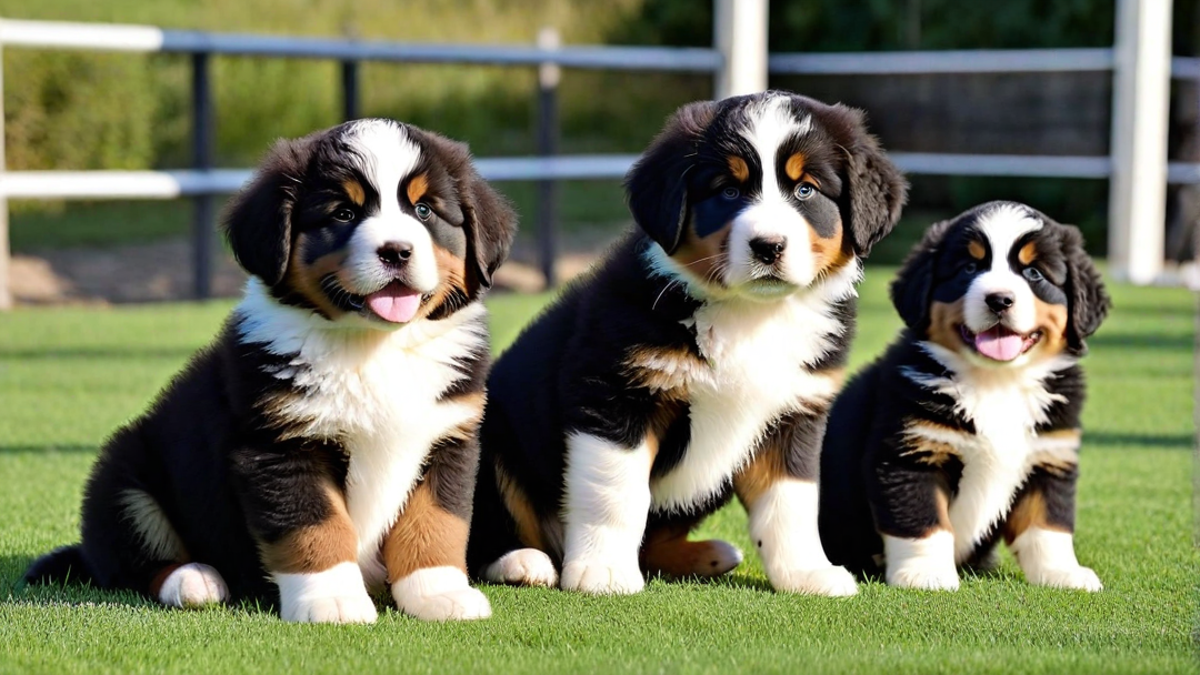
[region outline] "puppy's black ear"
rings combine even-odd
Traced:
[[[856,254],[863,258],[869,255],[871,248],[895,227],[907,197],[908,184],[903,175],[887,156],[876,138],[867,132],[864,113],[860,110],[837,104],[817,108],[818,118],[835,137],[847,155],[846,171],[848,182],[847,194],[845,198],[849,217],[849,229]]]
[[[908,254],[890,288],[892,302],[901,318],[910,329],[919,334],[925,333],[929,319],[929,307],[931,302],[935,269],[943,238],[953,221],[949,220],[934,224],[927,230],[922,239]]]
[[[1102,278],[1084,248],[1084,240],[1079,230],[1073,225],[1059,225],[1063,252],[1066,258],[1068,274],[1067,285],[1069,317],[1067,331],[1067,348],[1071,353],[1081,356],[1087,352],[1085,340],[1095,332],[1107,315],[1112,303],[1103,283]]]
[[[715,116],[719,104],[711,101],[701,101],[684,105],[669,119],[665,127],[630,170],[625,179],[628,206],[636,223],[669,254],[674,253],[680,243],[688,214],[687,174],[693,165],[697,143]]]
[[[312,136],[300,139],[277,141],[249,184],[230,200],[222,219],[223,229],[236,259],[247,272],[258,277],[268,285],[275,285],[283,278],[291,251],[291,235],[292,213],[314,144]]]

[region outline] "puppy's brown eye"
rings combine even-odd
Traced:
[[[335,221],[343,223],[349,223],[355,219],[355,213],[351,209],[345,208],[340,208],[334,212],[332,216]]]
[[[726,187],[722,192],[722,197],[727,200],[733,200],[739,198],[741,194],[739,189],[734,187]]]
[[[794,194],[797,199],[802,201],[812,198],[817,192],[816,187],[810,183],[805,182],[798,184],[794,190]]]
[[[417,216],[421,221],[427,221],[433,213],[432,208],[423,202],[421,202],[415,205],[414,209]]]

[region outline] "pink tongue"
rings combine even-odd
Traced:
[[[981,354],[996,361],[1011,361],[1021,354],[1024,343],[1023,337],[998,325],[979,333],[975,337],[975,348]]]
[[[420,304],[421,294],[397,282],[393,282],[386,287],[366,297],[367,304],[374,313],[384,320],[395,323],[405,323],[411,320],[416,314]]]

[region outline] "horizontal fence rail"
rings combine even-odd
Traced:
[[[579,69],[599,69],[716,72],[724,60],[716,50],[700,48],[598,46],[580,46],[545,49],[532,46],[412,43],[235,34],[172,30],[146,26],[74,24],[0,19],[0,41],[7,45],[35,48],[77,49],[110,51],[200,53],[220,55],[323,59],[327,60],[532,66],[548,63]]]
[[[768,60],[768,68],[772,74],[840,75],[864,75],[966,73],[1012,73],[1109,71],[1114,66],[1114,51],[1110,48],[1088,49],[958,50],[881,52],[863,53],[773,53]]]

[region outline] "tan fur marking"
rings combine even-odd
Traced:
[[[905,425],[905,448],[900,455],[919,455],[917,461],[934,466],[940,466],[950,459],[956,457],[961,457],[961,450],[951,442],[939,440],[930,437],[962,437],[965,442],[969,434],[961,430],[924,420],[912,420]]]
[[[1018,253],[1018,259],[1021,264],[1026,265],[1030,265],[1037,257],[1037,249],[1035,241],[1030,241],[1021,248]]]
[[[289,258],[284,280],[293,292],[301,296],[315,307],[324,317],[334,320],[345,314],[333,304],[321,289],[321,279],[331,274],[335,275],[341,284],[342,267],[348,254],[343,250],[324,255],[309,264],[304,262],[307,237],[302,234],[295,240],[293,253]]]
[[[361,184],[357,180],[349,179],[341,183],[347,195],[356,205],[361,206],[365,203],[365,192]]]
[[[930,306],[930,323],[928,329],[928,340],[954,351],[959,351],[963,349],[963,343],[959,327],[964,321],[963,308],[963,300],[959,299],[951,303],[945,303],[937,301],[932,302]]]
[[[749,177],[749,169],[745,160],[738,156],[734,155],[727,156],[728,167],[733,177],[738,181],[742,183],[746,182]]]
[[[428,482],[423,482],[417,487],[409,498],[396,522],[384,540],[383,555],[390,584],[406,577],[416,570],[431,567],[453,566],[466,572],[466,549],[469,526],[467,522],[438,506]]]
[[[543,535],[542,522],[520,486],[510,477],[497,460],[495,464],[497,487],[508,511],[515,523],[517,537],[524,546],[546,551],[546,540]]]
[[[725,244],[732,229],[732,223],[728,223],[719,230],[705,237],[699,237],[691,226],[687,228],[682,242],[672,258],[691,274],[707,283],[724,286],[721,273],[726,263]]]
[[[805,157],[803,153],[795,153],[788,158],[785,164],[785,173],[793,181],[800,181],[805,175]]]
[[[687,540],[688,527],[663,527],[647,533],[640,552],[640,561],[642,568],[651,574],[659,574],[671,577],[688,577],[695,576],[708,577],[719,576],[727,571],[721,564],[727,545],[715,540],[709,540],[692,542]]]
[[[412,176],[407,184],[406,193],[411,205],[415,205],[425,196],[429,188],[428,178],[426,174],[422,173]]]
[[[331,510],[329,517],[321,523],[297,529],[273,543],[259,543],[260,555],[265,568],[271,573],[311,573],[323,571],[343,562],[353,562],[356,558],[357,534],[354,526],[347,512],[343,496],[333,486],[327,485],[325,491]]]
[[[687,400],[689,383],[696,379],[706,377],[709,369],[708,364],[685,348],[661,348],[645,346],[636,346],[629,349],[623,365],[631,384],[646,388],[669,399],[683,401]]]
[[[1078,467],[1078,454],[1082,438],[1081,429],[1060,429],[1038,433],[1035,442],[1035,451],[1030,459],[1031,463],[1036,467],[1057,475],[1067,475]]]
[[[750,461],[733,475],[733,482],[736,494],[746,508],[750,509],[765,492],[778,481],[788,477],[783,457],[779,449],[770,444],[764,444]]]
[[[845,245],[842,225],[839,220],[836,233],[831,237],[823,237],[813,228],[809,226],[812,253],[814,260],[814,268],[818,274],[827,276],[833,272],[843,267],[852,260],[852,254]]]
[[[1006,544],[1011,544],[1014,540],[1031,527],[1036,527],[1044,529],[1062,532],[1071,532],[1064,527],[1049,522],[1045,498],[1041,491],[1035,489],[1024,493],[1013,507],[1006,520],[1003,527],[1003,533]]]
[[[971,257],[977,260],[983,260],[986,256],[986,248],[982,243],[976,240],[971,240],[968,245],[968,251]]]
[[[949,516],[949,495],[948,488],[944,485],[939,484],[935,489],[935,493],[934,497],[938,514],[939,529],[946,531],[952,532],[953,528]],[[933,534],[932,530],[929,534]]]
[[[1059,354],[1065,349],[1067,340],[1066,332],[1069,318],[1066,305],[1048,303],[1034,296],[1036,324],[1042,332],[1042,337],[1039,344],[1034,347],[1038,358],[1048,358]]]
[[[449,251],[435,244],[433,248],[441,281],[428,299],[424,300],[418,316],[423,318],[427,317],[441,309],[445,303],[459,297],[469,297],[465,260],[454,255]]]

